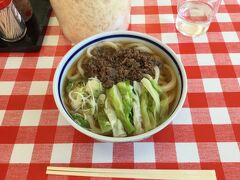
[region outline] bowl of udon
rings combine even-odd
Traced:
[[[95,35],[82,41],[74,46],[62,59],[57,68],[54,76],[53,85],[53,93],[55,102],[60,112],[69,123],[77,130],[82,133],[99,141],[112,142],[128,142],[142,140],[160,131],[170,123],[181,109],[185,100],[187,91],[187,79],[183,64],[173,51],[173,50],[159,40],[146,34],[129,31],[115,31]]]

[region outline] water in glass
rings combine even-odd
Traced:
[[[194,37],[204,33],[208,30],[210,23],[214,13],[214,8],[213,10],[212,6],[205,2],[197,1],[186,1],[179,5],[178,9],[178,13],[176,21],[176,27],[181,33],[185,35]]]

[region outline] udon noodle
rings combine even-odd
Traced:
[[[71,67],[68,72],[66,77],[64,90],[65,104],[74,121],[84,128],[99,134],[118,137],[136,135],[151,130],[166,120],[174,109],[178,98],[178,80],[172,66],[162,54],[157,53],[149,47],[141,43],[136,42],[132,43],[107,41],[99,43],[86,49],[86,50]],[[128,67],[135,68],[138,73],[132,75],[134,70],[127,71]],[[115,107],[116,100],[120,102],[120,110]],[[108,75],[109,68],[112,74]],[[145,72],[149,69],[151,73]],[[120,89],[124,86],[126,90]],[[150,59],[152,63],[146,61]],[[115,95],[120,97],[115,99]],[[146,97],[143,93],[147,93]],[[96,70],[91,70],[96,67]],[[125,123],[128,119],[128,124]],[[139,67],[132,67],[136,65]],[[126,76],[123,75],[125,71]],[[123,65],[127,63],[127,66]]]

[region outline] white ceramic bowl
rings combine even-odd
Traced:
[[[80,132],[95,139],[102,141],[113,142],[124,142],[137,141],[149,137],[154,134],[160,131],[168,125],[173,119],[180,110],[185,100],[187,91],[187,79],[183,64],[178,58],[171,48],[170,48],[157,39],[153,37],[146,34],[136,32],[128,31],[117,31],[113,32],[108,32],[96,35],[88,38],[80,42],[73,47],[62,59],[56,70],[53,82],[53,93],[56,105],[61,113],[68,122],[76,129]],[[85,129],[76,124],[71,118],[68,113],[63,102],[62,92],[64,80],[67,73],[72,64],[78,59],[85,50],[85,49],[94,44],[103,41],[119,41],[119,40],[123,41],[134,42],[139,42],[143,43],[147,45],[156,51],[162,54],[168,59],[169,63],[173,66],[178,78],[179,84],[179,97],[176,103],[176,107],[166,121],[154,129],[139,135],[127,137],[109,137],[96,134]]]

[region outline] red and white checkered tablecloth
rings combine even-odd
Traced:
[[[183,61],[186,70],[188,79],[188,94],[184,106],[171,125],[167,126],[164,130],[149,138],[140,142],[128,143],[106,143],[98,142],[78,132],[65,121],[57,109],[52,96],[52,81],[55,70],[63,55],[71,48],[71,44],[65,39],[59,27],[56,17],[51,16],[42,47],[40,52],[30,53],[0,53],[0,179],[71,179],[73,177],[45,175],[46,165],[93,167],[175,169],[216,169],[217,179],[240,180],[240,37],[240,0],[225,0],[222,4],[217,15],[206,34],[196,38],[185,37],[176,31],[174,22],[176,15],[176,0],[132,0],[131,22],[130,30],[143,32],[155,36],[171,47]]]

